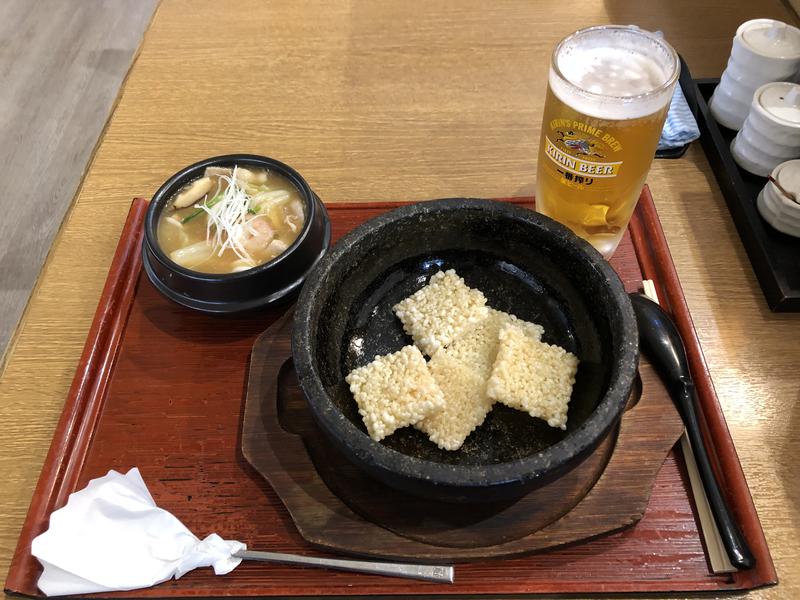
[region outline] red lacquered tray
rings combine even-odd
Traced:
[[[240,452],[241,421],[249,355],[254,339],[281,315],[285,307],[239,317],[208,317],[178,306],[160,296],[141,272],[140,248],[146,201],[134,200],[79,365],[36,489],[5,584],[6,592],[41,597],[36,584],[41,569],[30,553],[31,540],[46,528],[51,511],[64,505],[69,494],[110,469],[124,471],[138,465],[158,505],[170,510],[200,537],[212,532],[246,542],[251,548],[296,553],[315,553],[297,532],[287,512],[268,484],[247,464]],[[244,564],[227,576],[217,577],[207,568],[152,588],[102,596],[139,598],[358,595],[483,595],[552,593],[704,591],[741,590],[774,583],[778,580],[755,509],[705,363],[649,191],[645,188],[627,234],[611,262],[629,290],[639,289],[643,276],[655,282],[662,304],[673,313],[686,343],[708,438],[714,450],[724,489],[758,562],[754,570],[715,576],[709,570],[680,453],[674,449],[659,472],[645,516],[632,528],[583,543],[525,557],[458,565],[455,585],[423,583],[399,579],[271,565]],[[334,240],[359,223],[399,204],[329,204]],[[510,201],[532,205],[532,198],[517,198]]]

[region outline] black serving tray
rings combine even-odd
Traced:
[[[800,239],[777,231],[764,221],[756,207],[757,196],[768,180],[750,173],[738,167],[730,150],[730,144],[737,132],[719,125],[710,114],[708,102],[720,79],[714,79],[696,79],[694,93],[686,94],[690,107],[697,117],[701,135],[700,139],[763,292],[771,310],[777,312],[800,312]]]

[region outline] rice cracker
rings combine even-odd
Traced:
[[[510,407],[527,412],[532,416],[545,420],[550,426],[566,429],[568,406],[579,362],[576,356],[557,346],[550,345],[533,339],[517,324],[507,323],[500,329],[498,351],[491,375],[487,383],[487,396]]]
[[[416,346],[427,355],[432,357],[438,350],[450,344],[465,327],[486,317],[488,310],[485,296],[479,290],[471,289],[453,269],[438,272],[432,276],[428,284],[393,307],[394,312],[401,321],[404,329],[413,339]]]
[[[444,396],[429,370],[424,357],[417,347],[409,345],[394,353],[376,357],[372,362],[349,373],[345,379],[349,385],[369,434],[373,440],[378,441],[392,434],[395,430],[408,425],[413,425],[443,408],[444,404]]]

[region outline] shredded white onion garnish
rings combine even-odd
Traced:
[[[252,265],[257,263],[245,249],[243,243],[248,236],[256,233],[250,224],[248,213],[251,208],[252,197],[248,194],[245,188],[246,184],[237,179],[237,167],[234,167],[231,177],[221,175],[219,179],[224,179],[228,184],[220,200],[210,207],[205,202],[199,206],[208,214],[206,238],[212,245],[213,251],[220,257],[228,247],[241,259]]]

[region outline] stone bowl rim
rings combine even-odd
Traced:
[[[449,198],[406,205],[384,213],[361,224],[342,237],[308,276],[296,304],[292,341],[293,362],[301,388],[313,415],[326,434],[341,446],[343,439],[349,451],[351,460],[364,461],[373,469],[381,470],[392,476],[419,480],[423,483],[461,488],[501,486],[505,484],[526,484],[538,479],[546,480],[562,471],[593,450],[618,422],[625,408],[638,368],[638,330],[631,302],[618,275],[598,251],[563,225],[541,214],[509,202],[469,198]],[[617,303],[606,312],[619,312],[619,318],[610,320],[614,356],[608,388],[593,412],[581,425],[555,444],[537,453],[514,461],[485,465],[455,465],[425,460],[401,453],[373,440],[342,414],[323,387],[311,350],[313,333],[310,322],[331,269],[349,254],[351,246],[368,238],[383,235],[395,224],[422,213],[459,211],[466,209],[483,211],[487,218],[509,218],[539,229],[560,249],[582,254],[587,268],[598,271]]]

